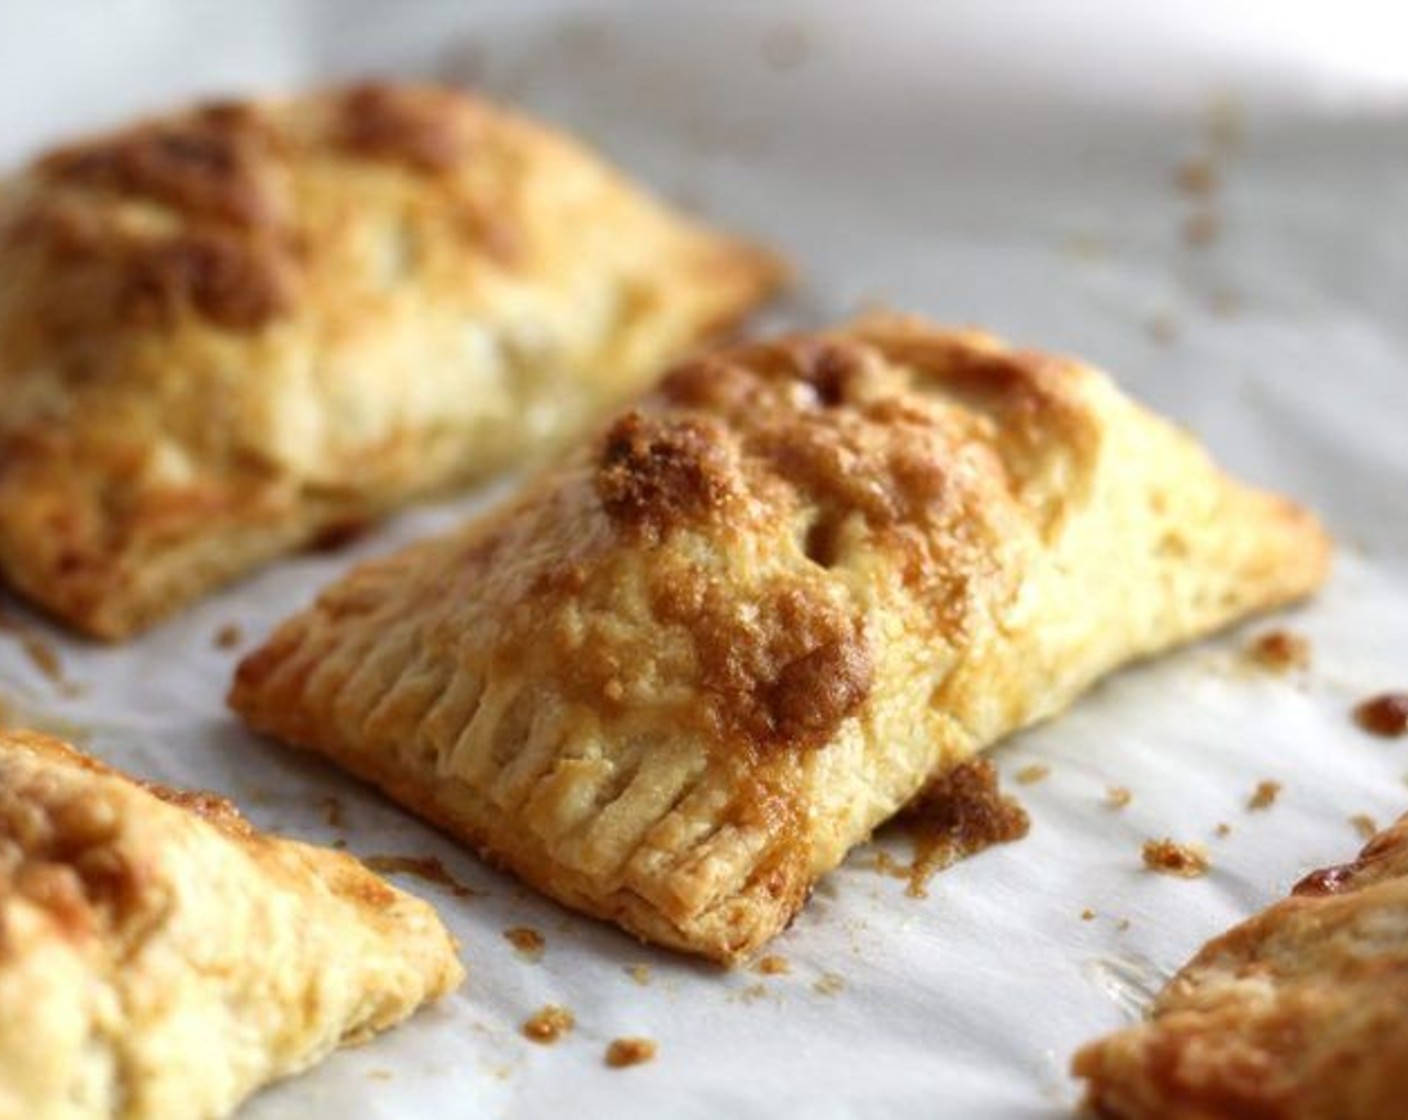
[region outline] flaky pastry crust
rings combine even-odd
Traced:
[[[1290,896],[1207,944],[1174,978],[1156,1000],[1147,1021],[1085,1047],[1074,1059],[1074,1072],[1088,1081],[1088,1103],[1098,1115],[1130,1120],[1396,1120],[1408,1111],[1408,828],[1407,816],[1371,840],[1353,863],[1312,873],[1297,885]]]
[[[428,905],[391,887],[347,855],[258,833],[222,798],[138,784],[52,738],[28,732],[0,731],[0,1117],[30,1120],[163,1120],[225,1116],[258,1087],[312,1065],[340,1045],[365,1039],[457,985],[463,974],[453,941]]]
[[[649,199],[572,140],[469,96],[435,88],[367,85],[275,101],[210,103],[52,152],[0,187],[0,575],[75,628],[109,639],[130,634],[213,586],[287,550],[365,522],[392,507],[550,448],[707,334],[733,321],[777,285],[779,265],[760,250],[695,226]]]
[[[1190,437],[1127,401],[1104,376],[1078,362],[1009,349],[990,337],[884,316],[847,328],[724,350],[676,368],[651,395],[505,508],[449,534],[355,569],[241,664],[231,702],[253,727],[332,757],[570,906],[613,920],[643,937],[728,961],[749,953],[790,922],[816,879],[936,775],[1012,731],[1057,712],[1108,669],[1310,592],[1325,574],[1329,545],[1314,519],[1293,504],[1229,481]]]

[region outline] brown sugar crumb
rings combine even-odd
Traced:
[[[1216,213],[1207,209],[1199,209],[1189,216],[1184,225],[1183,233],[1185,242],[1191,247],[1202,248],[1212,244],[1217,240],[1220,230],[1220,223]]]
[[[214,636],[214,647],[220,650],[232,650],[239,646],[243,640],[243,630],[238,624],[228,623],[219,627]]]
[[[556,1005],[546,1005],[528,1018],[521,1027],[521,1033],[529,1040],[546,1046],[558,1041],[575,1027],[575,1018],[569,1009]]]
[[[340,830],[345,828],[345,814],[344,807],[341,801],[336,795],[329,794],[320,798],[318,802],[319,806],[322,811],[326,824],[331,828]]]
[[[1366,814],[1355,814],[1349,818],[1349,822],[1359,835],[1366,840],[1372,839],[1378,833],[1378,828],[1374,819]]]
[[[545,949],[546,943],[544,936],[537,930],[531,927],[512,927],[504,931],[503,936],[514,948],[518,953],[526,957],[534,959],[541,957]]]
[[[1017,783],[1025,785],[1034,784],[1048,777],[1051,772],[1050,766],[1039,764],[1030,764],[1019,769],[1015,776]]]
[[[776,955],[768,955],[760,959],[755,967],[757,972],[767,975],[785,975],[790,973],[790,963],[786,958]]]
[[[1247,659],[1254,664],[1275,673],[1284,673],[1292,670],[1305,669],[1310,663],[1310,644],[1303,636],[1287,631],[1277,629],[1257,636],[1248,646],[1245,652]]]
[[[821,996],[834,996],[841,992],[845,986],[844,978],[837,973],[826,972],[812,984],[812,990]]]
[[[1195,157],[1185,161],[1177,167],[1175,178],[1176,186],[1182,193],[1195,196],[1207,195],[1217,188],[1217,173],[1212,163],[1205,157]]]
[[[1132,801],[1132,793],[1127,787],[1119,786],[1109,786],[1106,792],[1106,802],[1109,807],[1116,810],[1126,808]]]
[[[650,966],[642,963],[638,963],[627,967],[625,970],[635,983],[642,986],[648,986],[651,980],[651,971]]]
[[[1150,318],[1147,324],[1147,331],[1151,340],[1159,345],[1169,345],[1177,340],[1179,333],[1179,326],[1177,322],[1170,314],[1157,314]]]
[[[1261,780],[1247,802],[1247,809],[1254,811],[1268,809],[1274,804],[1283,787],[1282,783],[1271,780]]]
[[[1408,733],[1408,693],[1400,692],[1382,694],[1364,701],[1355,707],[1353,713],[1355,721],[1361,729],[1371,734],[1383,737],[1397,737]]]
[[[1097,913],[1092,909],[1086,908],[1081,911],[1080,916],[1083,921],[1090,921],[1095,919]]]
[[[1030,818],[1020,804],[1000,791],[996,767],[987,759],[975,759],[956,766],[929,784],[896,818],[912,837],[914,850],[906,894],[916,898],[926,897],[925,885],[934,874],[993,845],[1022,839],[1030,829]]]
[[[658,1050],[657,1043],[651,1039],[635,1037],[613,1039],[608,1046],[605,1055],[605,1061],[608,1066],[614,1068],[623,1068],[647,1063],[655,1058]]]
[[[1147,869],[1160,873],[1185,878],[1196,878],[1205,874],[1211,865],[1206,852],[1198,846],[1181,844],[1169,839],[1145,841],[1142,851],[1142,858]]]
[[[1214,831],[1219,838],[1224,838],[1230,835],[1232,830],[1230,825],[1224,822],[1219,822]]]
[[[457,898],[477,897],[482,893],[463,884],[453,877],[438,857],[417,857],[393,855],[373,855],[362,859],[363,864],[369,869],[380,874],[405,874],[414,876],[444,888]]]

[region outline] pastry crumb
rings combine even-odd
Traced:
[[[1217,188],[1217,172],[1211,161],[1205,155],[1187,159],[1176,168],[1175,181],[1177,188],[1184,194],[1198,196],[1209,194]]]
[[[1086,908],[1081,911],[1080,916],[1081,920],[1086,921],[1094,920],[1096,916],[1096,912],[1090,908]]]
[[[368,1080],[386,1082],[394,1079],[394,1072],[387,1069],[374,1069],[369,1071],[366,1076]]]
[[[790,973],[790,962],[784,957],[777,955],[768,955],[760,959],[756,966],[756,971],[765,975],[785,975]]]
[[[1374,819],[1366,814],[1355,814],[1349,818],[1349,822],[1363,840],[1371,839],[1378,833],[1378,828]]]
[[[1142,856],[1145,867],[1159,873],[1185,878],[1195,878],[1204,875],[1211,865],[1206,851],[1198,845],[1184,844],[1166,838],[1162,840],[1148,840],[1143,845]]]
[[[345,828],[345,811],[342,802],[336,795],[328,794],[318,798],[318,805],[322,812],[326,824],[331,828],[341,830]]]
[[[550,1004],[544,1006],[528,1018],[521,1027],[521,1033],[529,1040],[542,1045],[550,1045],[558,1041],[575,1027],[575,1018],[571,1011],[561,1006]]]
[[[1132,924],[1130,920],[1126,918],[1120,919],[1116,926],[1117,931],[1124,932],[1130,929]]]
[[[1109,786],[1106,792],[1106,801],[1109,807],[1116,809],[1122,809],[1128,806],[1132,800],[1132,792],[1125,786]]]
[[[542,933],[532,927],[520,926],[504,930],[503,935],[519,954],[527,958],[535,960],[541,958],[545,950],[546,940]]]
[[[1030,764],[1018,770],[1015,776],[1017,783],[1025,785],[1034,784],[1041,781],[1050,775],[1052,768],[1043,764]]]
[[[638,963],[626,967],[625,971],[636,984],[643,986],[649,985],[651,981],[651,971],[650,966],[642,963]]]
[[[1259,635],[1250,642],[1245,651],[1246,659],[1261,668],[1280,674],[1307,668],[1310,662],[1310,642],[1301,635],[1285,630],[1277,629]]]
[[[463,884],[454,878],[438,857],[420,857],[393,855],[373,855],[362,859],[363,865],[380,874],[408,874],[445,888],[456,898],[476,897],[482,893]]]
[[[1231,834],[1232,830],[1231,826],[1225,822],[1219,822],[1215,828],[1215,834],[1220,838],[1224,838]]]
[[[609,1043],[605,1055],[605,1061],[608,1066],[614,1068],[623,1068],[642,1064],[653,1060],[657,1056],[658,1046],[654,1040],[640,1037],[624,1037],[615,1039]]]
[[[760,982],[746,986],[737,992],[736,999],[745,1004],[750,1004],[766,997],[768,993],[766,986]]]
[[[1235,316],[1242,310],[1244,303],[1243,297],[1233,289],[1223,288],[1213,293],[1209,300],[1209,307],[1213,314],[1220,318],[1231,318]]]
[[[832,972],[826,972],[812,984],[812,990],[822,996],[834,996],[841,992],[845,986],[844,978],[839,974]]]
[[[1031,818],[1017,801],[1001,791],[996,768],[988,759],[974,759],[956,766],[928,784],[895,818],[910,834],[914,847],[913,861],[909,869],[906,894],[917,899],[927,897],[926,885],[934,874],[995,844],[1013,842],[1028,834]]]
[[[1381,737],[1397,737],[1408,733],[1408,692],[1388,692],[1365,700],[1355,707],[1353,714],[1355,721],[1362,730]]]
[[[1268,809],[1274,804],[1283,788],[1282,783],[1269,779],[1260,781],[1246,803],[1248,810],[1255,811]]]
[[[1165,313],[1155,315],[1148,320],[1147,331],[1150,339],[1160,345],[1169,345],[1176,341],[1180,332],[1178,322],[1170,315]]]
[[[1185,242],[1191,247],[1202,248],[1212,245],[1218,238],[1220,231],[1220,224],[1217,214],[1210,209],[1200,208],[1190,215],[1184,225],[1183,234]]]
[[[61,687],[67,685],[63,665],[57,648],[37,631],[20,619],[0,609],[0,631],[13,636],[32,665],[50,682]]]
[[[217,629],[213,640],[215,648],[222,650],[233,650],[243,642],[243,630],[237,623],[227,623]]]

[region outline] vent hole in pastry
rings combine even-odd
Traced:
[[[833,516],[822,514],[806,528],[803,540],[803,551],[810,561],[825,569],[832,569],[838,563],[841,547],[841,534],[842,522]]]

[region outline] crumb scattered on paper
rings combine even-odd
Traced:
[[[1080,916],[1083,921],[1092,921],[1096,916],[1096,912],[1090,908],[1086,908],[1081,911]]]
[[[1179,333],[1179,326],[1177,321],[1173,316],[1166,313],[1161,313],[1153,316],[1148,320],[1147,331],[1151,340],[1160,345],[1169,345],[1177,340]]]
[[[1349,822],[1363,840],[1371,839],[1378,833],[1378,828],[1374,819],[1366,814],[1355,814],[1349,818]]]
[[[826,972],[812,984],[812,990],[822,996],[834,996],[843,990],[845,986],[844,978],[835,972]]]
[[[1205,156],[1198,156],[1186,160],[1178,166],[1175,176],[1176,187],[1183,193],[1194,196],[1205,195],[1215,190],[1218,184],[1217,172],[1211,160]]]
[[[1356,706],[1353,712],[1354,718],[1359,727],[1369,733],[1383,737],[1397,737],[1408,733],[1408,692],[1389,692],[1367,699]]]
[[[649,985],[651,978],[651,971],[650,966],[642,963],[638,963],[626,967],[625,971],[636,984],[643,986]]]
[[[345,812],[343,804],[337,796],[332,794],[328,794],[318,798],[318,804],[327,825],[331,828],[341,830],[345,828]]]
[[[445,888],[456,898],[465,898],[477,896],[479,892],[461,883],[454,878],[438,857],[421,857],[394,855],[374,855],[363,858],[362,862],[370,869],[381,874],[404,874],[411,875]]]
[[[1209,209],[1198,209],[1190,215],[1184,223],[1183,234],[1185,242],[1190,246],[1196,248],[1203,248],[1215,243],[1220,232],[1220,222],[1216,213]]]
[[[1250,642],[1245,651],[1247,659],[1252,663],[1271,672],[1280,673],[1307,668],[1310,662],[1311,647],[1309,641],[1301,635],[1281,629],[1275,629],[1259,635]]]
[[[1146,841],[1142,849],[1142,858],[1147,869],[1160,873],[1185,878],[1195,878],[1204,875],[1211,865],[1206,851],[1198,845],[1182,844],[1169,839]]]
[[[790,962],[784,957],[777,955],[768,955],[761,958],[755,967],[756,972],[766,975],[785,975],[790,973]]]
[[[549,1045],[558,1041],[575,1027],[575,1018],[571,1011],[561,1006],[549,1004],[543,1007],[533,1014],[522,1024],[521,1033],[529,1040],[539,1044]]]
[[[227,623],[218,628],[214,636],[214,644],[217,649],[224,650],[232,650],[239,646],[243,640],[243,629],[236,623]]]
[[[504,938],[513,946],[516,952],[530,959],[536,959],[541,957],[545,951],[546,939],[541,932],[531,927],[519,926],[506,929],[503,934]]]
[[[1247,803],[1247,809],[1254,811],[1269,809],[1275,802],[1283,788],[1282,782],[1266,779],[1259,782],[1250,796]]]
[[[1109,786],[1106,793],[1106,801],[1109,807],[1116,809],[1123,809],[1131,803],[1133,794],[1126,786]]]
[[[625,1037],[612,1040],[606,1050],[605,1063],[612,1068],[623,1068],[649,1062],[655,1058],[658,1050],[657,1043],[653,1040],[640,1037]]]
[[[1040,764],[1029,764],[1016,771],[1015,778],[1018,783],[1025,785],[1034,784],[1041,781],[1050,775],[1051,769],[1048,765]]]
[[[1216,826],[1214,831],[1217,837],[1224,838],[1230,835],[1232,831],[1230,824],[1223,822],[1219,822]]]

